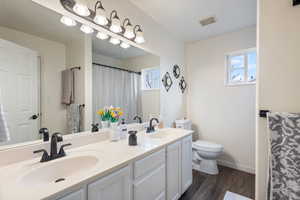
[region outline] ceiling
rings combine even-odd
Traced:
[[[219,35],[227,32],[231,32],[242,28],[251,26],[256,24],[256,0],[183,0],[129,0],[134,4],[150,16],[158,23],[162,25],[167,30],[181,40],[186,41],[190,41],[199,40],[213,36]],[[199,23],[199,21],[210,16],[215,16],[217,20],[217,23],[203,27]]]
[[[60,22],[61,15],[47,8],[45,8],[35,3],[30,0],[0,0],[0,25],[8,28],[13,29],[33,35],[43,38],[61,43],[66,44],[71,41],[78,39],[85,35],[79,30],[79,24],[75,27],[68,27],[64,25]],[[93,51],[111,57],[119,59],[133,57],[148,54],[145,51],[132,47],[128,49],[123,49],[118,46],[114,46],[107,41],[102,41],[95,38],[95,35],[93,38]]]

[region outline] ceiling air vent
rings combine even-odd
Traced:
[[[202,20],[200,20],[200,24],[203,26],[206,26],[211,24],[216,23],[216,18],[214,17],[209,17],[207,18],[206,18]]]

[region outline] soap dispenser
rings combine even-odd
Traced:
[[[127,130],[127,126],[125,122],[125,118],[124,120],[123,118],[120,126],[120,139],[126,139]]]
[[[128,142],[129,146],[136,146],[137,144],[137,135],[136,137],[137,131],[129,131],[128,135],[129,134],[130,135],[129,138]]]

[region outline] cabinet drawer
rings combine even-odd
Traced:
[[[134,165],[134,179],[137,179],[144,176],[160,166],[165,163],[165,149],[163,149],[150,155],[142,159],[135,162]]]
[[[134,182],[133,192],[134,198],[136,200],[157,200],[164,199],[165,197],[165,165],[163,164],[164,165],[160,166],[155,170],[146,176],[139,180]]]

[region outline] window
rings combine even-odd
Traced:
[[[232,53],[226,55],[226,65],[227,69],[226,78],[226,84],[229,85],[249,84],[257,82],[256,81],[256,49],[246,49],[248,50],[244,50]]]
[[[147,68],[142,70],[142,90],[149,90],[160,89],[160,69],[158,68]]]

